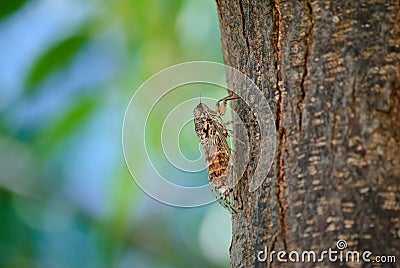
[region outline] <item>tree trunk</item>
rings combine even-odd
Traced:
[[[260,146],[255,138],[259,130],[248,107],[239,101],[234,107],[247,125],[251,147],[249,168],[236,187],[244,208],[232,216],[233,236],[230,252],[232,267],[261,267],[282,265],[285,260],[291,261],[287,254],[278,261],[276,253],[272,262],[259,260],[256,255],[267,248],[268,253],[281,251],[315,251],[319,253],[330,248],[340,252],[336,242],[341,239],[347,241],[347,248],[342,251],[372,251],[371,262],[378,255],[395,255],[397,263],[349,263],[341,262],[345,266],[395,266],[400,264],[400,20],[400,1],[335,1],[331,0],[301,1],[282,1],[276,0],[256,1],[234,0],[217,0],[225,63],[241,71],[253,80],[262,91],[267,99],[276,119],[277,147],[273,164],[264,183],[256,192],[248,192],[248,183],[254,170]],[[315,266],[316,262],[292,263],[288,266]],[[336,267],[340,262],[331,263],[327,256],[322,264]],[[236,161],[243,161],[242,152],[236,151]],[[246,94],[246,88],[240,88],[241,93]]]

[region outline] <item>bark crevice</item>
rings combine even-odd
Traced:
[[[306,48],[304,58],[304,72],[303,72],[300,84],[301,93],[297,106],[299,113],[299,130],[301,134],[302,128],[303,105],[303,103],[306,95],[305,84],[306,79],[309,72],[308,69],[308,64],[309,58],[311,54],[311,50],[313,39],[314,17],[313,11],[311,3],[308,0],[306,4],[308,9],[310,21],[310,27],[305,36]]]
[[[249,39],[246,28],[246,23],[245,14],[243,6],[242,1],[239,1],[239,6],[241,15],[242,27],[242,31],[245,41],[247,50],[247,54],[250,55],[250,44]],[[246,61],[247,63],[247,60]]]
[[[277,40],[275,48],[276,52],[276,88],[278,97],[277,112],[276,122],[277,130],[279,134],[279,143],[277,155],[277,177],[278,181],[277,188],[277,199],[279,207],[279,214],[281,238],[283,245],[285,250],[287,250],[287,242],[286,235],[287,227],[286,212],[287,206],[286,193],[285,163],[284,156],[285,150],[287,153],[286,142],[286,130],[283,125],[284,88],[282,79],[281,70],[282,57],[281,52],[282,23],[282,17],[280,4],[278,0],[274,0],[274,7],[276,12],[275,17],[276,24],[277,28],[276,32],[277,36]]]

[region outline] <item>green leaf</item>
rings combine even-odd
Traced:
[[[15,12],[24,5],[27,1],[28,0],[2,0],[0,3],[0,18],[6,17],[6,16],[10,15]]]
[[[36,143],[39,149],[45,150],[44,153],[50,151],[58,144],[64,142],[66,138],[76,131],[79,130],[90,117],[98,106],[98,100],[88,97],[77,100],[75,104],[65,115],[60,118],[55,118],[55,121],[37,133],[37,135],[35,138]]]
[[[33,66],[26,80],[26,93],[30,94],[34,94],[38,89],[40,84],[53,73],[62,69],[66,67],[71,64],[73,60],[75,55],[81,50],[84,45],[88,40],[88,36],[83,34],[79,34],[62,41],[51,48],[38,59]]]

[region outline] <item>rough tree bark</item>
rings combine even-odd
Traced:
[[[243,209],[233,216],[233,237],[230,251],[232,267],[265,267],[269,262],[258,262],[256,254],[262,249],[292,251],[337,249],[335,244],[340,238],[348,242],[347,250],[370,250],[375,255],[396,255],[397,264],[382,264],[386,267],[400,265],[400,237],[400,1],[371,0],[357,1],[318,0],[314,1],[279,1],[217,0],[225,63],[239,70],[251,78],[264,93],[276,118],[277,149],[274,162],[266,180],[260,189],[251,194],[248,190],[248,182],[255,165],[259,146],[255,138],[258,131],[251,114],[246,106],[239,101],[235,108],[247,125],[252,148],[248,171],[236,187],[243,203]],[[368,266],[373,264],[359,263],[341,263],[345,266]],[[241,151],[236,151],[236,161],[241,161]],[[303,263],[296,266],[314,266],[316,263]],[[339,264],[325,261],[324,265],[335,266]],[[272,266],[284,264],[274,260]],[[246,94],[246,88],[238,89]]]

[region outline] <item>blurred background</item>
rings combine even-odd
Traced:
[[[187,209],[168,206],[148,197],[135,183],[126,166],[122,152],[121,131],[125,110],[136,89],[150,76],[166,67],[186,61],[202,60],[222,62],[222,57],[216,4],[211,0],[169,0],[165,1],[109,0],[7,0],[0,3],[0,251],[0,267],[225,267],[229,265],[230,215],[217,204]],[[187,155],[198,156],[198,141],[191,125],[183,129],[180,144]],[[160,137],[156,128],[148,141],[158,145]],[[207,174],[203,172],[198,175],[206,184]],[[139,166],[145,176],[148,167]],[[225,96],[227,91],[219,91],[219,96]]]

